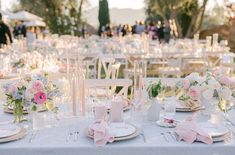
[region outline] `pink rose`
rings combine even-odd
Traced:
[[[190,85],[190,81],[186,79],[184,79],[183,82],[183,87],[185,90],[189,89]]]
[[[222,75],[219,80],[221,84],[228,86],[230,84],[230,80],[229,77],[228,77],[224,75]]]
[[[200,94],[200,90],[199,89],[195,87],[191,87],[189,90],[189,97],[190,95],[191,99],[196,100],[198,100]]]
[[[38,80],[36,81],[32,84],[32,87],[35,92],[36,91],[42,91],[44,88],[44,86],[42,82]]]
[[[47,98],[47,96],[44,92],[41,91],[37,92],[34,96],[34,102],[36,102],[38,104],[42,104],[46,102]]]

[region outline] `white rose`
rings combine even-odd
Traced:
[[[205,89],[207,90],[203,91],[202,96],[207,100],[211,100],[213,98],[214,90],[212,89]]]
[[[219,96],[223,99],[228,100],[230,100],[232,96],[232,92],[228,87],[224,86],[223,88],[222,86],[219,92]]]
[[[194,72],[192,73],[186,77],[185,78],[191,81],[196,81],[198,79],[199,75],[199,73],[196,73]]]

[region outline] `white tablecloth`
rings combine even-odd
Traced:
[[[145,134],[147,141],[148,142],[144,143],[143,137],[139,136],[134,139],[129,140],[125,141],[115,142],[107,145],[103,147],[96,147],[91,139],[90,139],[85,136],[84,129],[86,128],[90,121],[84,120],[81,118],[75,118],[71,119],[63,118],[58,121],[57,127],[43,129],[38,131],[35,138],[32,143],[28,143],[31,136],[31,132],[24,138],[20,140],[8,143],[0,144],[0,155],[68,155],[134,155],[231,155],[235,153],[235,144],[233,141],[229,143],[220,142],[209,145],[197,142],[198,143],[188,144],[184,142],[177,142],[169,138],[170,142],[167,142],[164,138],[160,133],[162,132],[166,132],[174,129],[164,128],[159,127],[154,123],[144,121],[143,126],[143,130]],[[79,137],[77,142],[72,141],[66,142],[66,138],[68,133],[72,131],[77,131],[78,129],[80,132]],[[175,118],[181,120],[190,115],[190,113],[177,113]],[[12,117],[12,116],[3,113],[1,108],[0,115],[1,119]],[[127,119],[130,112],[126,112]]]

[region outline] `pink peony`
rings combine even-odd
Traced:
[[[224,75],[222,75],[219,80],[221,84],[228,86],[229,86],[230,82],[230,81],[229,77],[228,77]]]
[[[183,87],[185,90],[189,89],[190,85],[190,81],[186,79],[184,80],[183,81]]]
[[[36,81],[32,84],[32,89],[35,91],[42,91],[44,88],[44,86],[42,82],[38,80]]]
[[[198,100],[198,99],[200,95],[200,90],[199,89],[195,87],[191,87],[189,90],[189,97],[190,95],[191,99],[196,100]]]
[[[46,102],[47,98],[47,96],[44,92],[40,91],[35,94],[34,95],[34,102],[36,102],[38,104],[42,104]]]

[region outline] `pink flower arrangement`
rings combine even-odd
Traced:
[[[190,89],[189,87],[189,97],[190,95],[191,99],[196,100],[198,100],[200,95],[200,90],[199,89],[195,87],[191,87]]]
[[[37,80],[32,84],[32,89],[37,92],[38,91],[42,91],[44,89],[44,85],[41,81]]]
[[[47,99],[47,97],[46,93],[45,93],[41,91],[40,91],[35,94],[34,95],[34,102],[40,105],[45,103]]]

